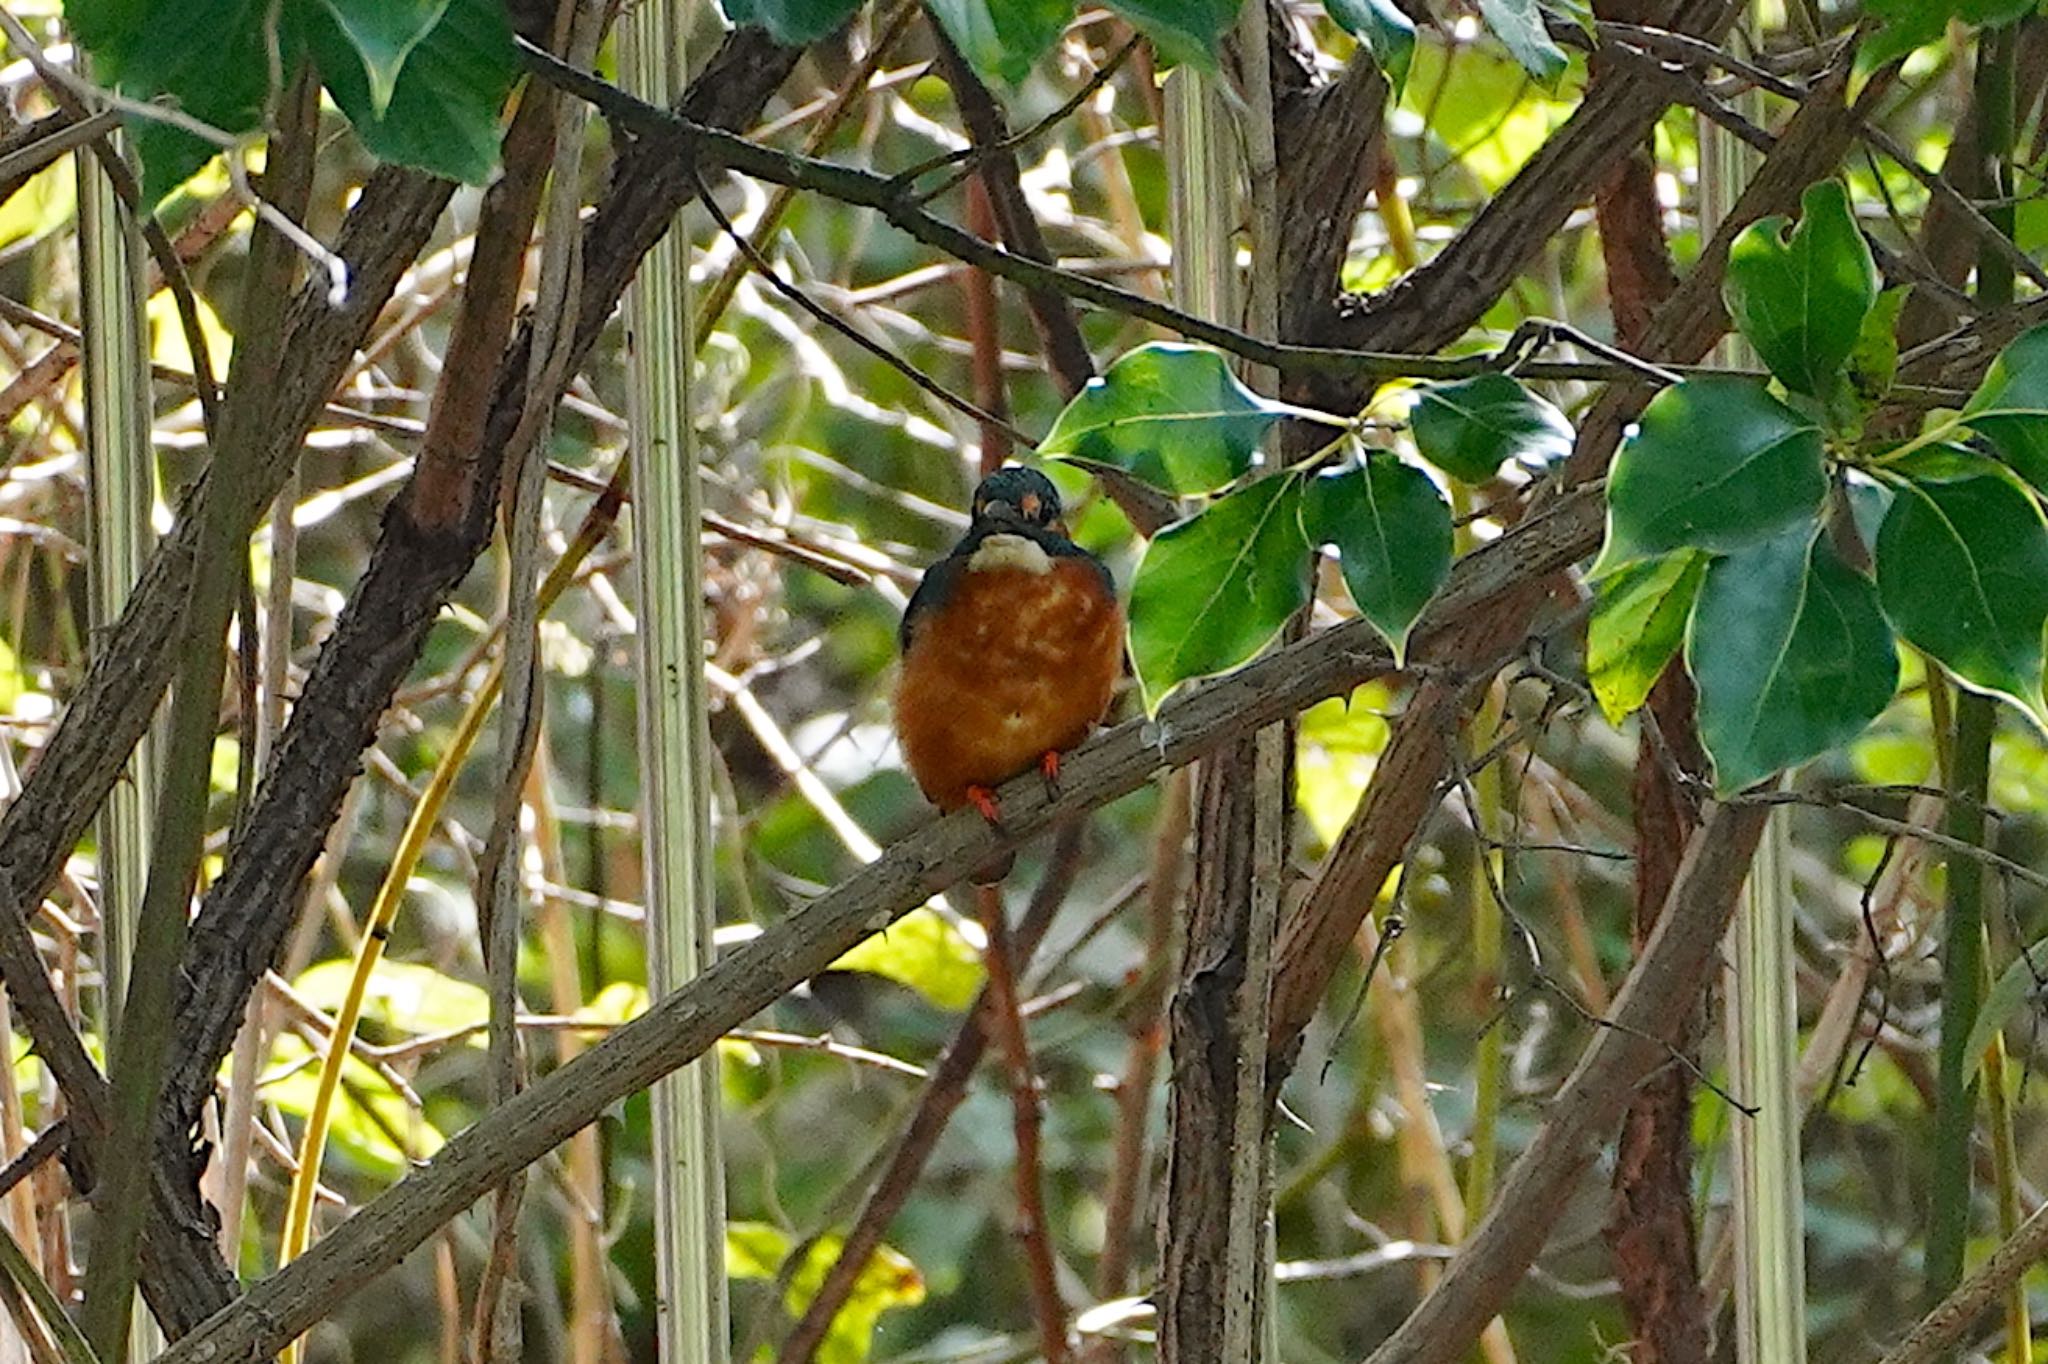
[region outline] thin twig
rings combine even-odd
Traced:
[[[1015,1138],[1014,1172],[1018,1201],[1018,1227],[1043,1356],[1048,1364],[1064,1364],[1068,1357],[1066,1308],[1059,1293],[1053,1247],[1043,1199],[1040,1141],[1042,1116],[1039,1086],[1020,1009],[1009,930],[999,884],[976,886],[977,907],[988,940],[984,956],[988,985],[987,1026],[994,1035],[1005,1062]]]

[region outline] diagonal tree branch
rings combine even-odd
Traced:
[[[1156,719],[1131,721],[1096,738],[1063,766],[1061,797],[1051,801],[1035,776],[1009,783],[999,794],[1006,815],[1001,835],[972,812],[932,821],[833,890],[720,961],[697,979],[453,1139],[434,1159],[351,1218],[300,1260],[265,1281],[163,1357],[178,1364],[247,1357],[293,1336],[419,1244],[509,1172],[530,1163],[597,1118],[607,1106],[702,1054],[722,1035],[829,965],[852,946],[1001,853],[1056,823],[1126,794],[1158,772],[1181,767],[1226,742],[1391,671],[1392,659],[1363,621],[1332,628],[1167,705]],[[1600,501],[1584,492],[1465,557],[1432,614],[1451,623],[1523,584],[1542,581],[1571,563],[1586,525],[1598,525]],[[1455,629],[1440,628],[1418,642],[1410,671],[1442,675],[1431,638],[1448,638]],[[1480,666],[1489,672],[1502,661],[1489,657]]]
[[[530,406],[560,397],[528,391],[529,330],[524,327],[496,369],[480,443],[450,451],[448,463],[466,466],[474,483],[428,474],[438,489],[422,504],[413,495],[426,466],[390,508],[374,558],[321,652],[229,858],[194,923],[179,994],[183,1032],[166,1084],[172,1101],[162,1139],[192,1130],[255,985],[272,965],[295,914],[299,892],[392,695],[417,658],[440,607],[487,543],[498,470]],[[565,374],[573,373],[596,340],[637,264],[694,190],[688,167],[645,142],[633,142],[618,157],[607,199],[586,231],[583,301]],[[752,117],[785,76],[799,51],[776,46],[757,30],[738,30],[683,99],[687,111],[738,121]],[[458,508],[451,519],[435,509]]]
[[[1553,1212],[1595,1159],[1637,1084],[1668,1058],[1693,1002],[1704,988],[1766,815],[1754,805],[1718,806],[1693,838],[1651,938],[1615,1001],[1608,1023],[1600,1029],[1551,1103],[1543,1126],[1508,1174],[1491,1209],[1450,1264],[1435,1291],[1370,1358],[1367,1364],[1454,1364],[1505,1304],[1551,1234]]]

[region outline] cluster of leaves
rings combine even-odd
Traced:
[[[2048,526],[2038,501],[2048,479],[2048,329],[2026,333],[2008,347],[1961,411],[1937,414],[1910,440],[1868,445],[1862,420],[1891,384],[1896,362],[1896,298],[1879,295],[1877,272],[1840,186],[1826,182],[1808,191],[1796,231],[1777,218],[1753,224],[1734,245],[1724,289],[1731,317],[1776,379],[1706,376],[1664,390],[1618,453],[1608,487],[1608,526],[1588,644],[1589,675],[1611,718],[1633,710],[1680,647],[1699,688],[1699,726],[1722,790],[1740,789],[1855,737],[1890,703],[1900,676],[1895,638],[1922,650],[1965,686],[2005,698],[2045,725],[2043,629],[2048,625]]]
[[[233,137],[253,133],[261,126],[274,72],[288,77],[306,63],[372,154],[476,184],[497,166],[501,108],[517,71],[517,60],[502,0],[174,0],[68,0],[65,16],[95,62],[95,75],[135,100],[163,101]],[[147,198],[155,203],[219,150],[208,142],[160,122],[142,119],[136,129]]]
[[[932,0],[931,10],[965,58],[983,78],[1013,85],[1021,82],[1074,18],[1077,0]],[[1242,0],[1108,0],[1108,6],[1144,32],[1166,60],[1212,68],[1216,49],[1237,16]],[[1323,0],[1326,14],[1365,47],[1398,92],[1406,77],[1415,44],[1415,25],[1393,0]],[[735,23],[761,25],[779,41],[792,44],[811,43],[833,32],[858,10],[863,0],[720,0],[727,17]],[[1563,74],[1568,60],[1546,32],[1542,6],[1535,0],[1479,0],[1487,25],[1531,75],[1550,85]],[[1587,13],[1566,3],[1560,6],[1569,16],[1588,23]]]
[[[1117,469],[1171,495],[1211,498],[1198,512],[1161,531],[1146,548],[1131,591],[1131,655],[1148,707],[1154,708],[1181,682],[1233,668],[1258,652],[1309,599],[1311,549],[1333,550],[1354,603],[1400,653],[1418,616],[1448,572],[1453,552],[1453,517],[1444,490],[1430,474],[1388,450],[1367,449],[1347,422],[1261,397],[1238,382],[1215,351],[1161,342],[1127,354],[1069,404],[1039,447],[1041,455]],[[1574,433],[1561,413],[1506,374],[1491,374],[1425,388],[1413,410],[1412,431],[1420,454],[1449,477],[1471,483],[1489,481],[1509,459],[1544,463],[1568,451]],[[1328,451],[1277,471],[1260,466],[1259,447],[1269,428],[1289,415],[1345,428],[1346,467],[1318,473]]]

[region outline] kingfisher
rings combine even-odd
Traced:
[[[947,813],[971,804],[993,826],[1001,819],[995,787],[1035,767],[1056,796],[1062,754],[1079,745],[1106,714],[1122,671],[1124,623],[1112,576],[1104,563],[1069,539],[1058,492],[1042,472],[1014,465],[988,475],[973,493],[970,527],[953,549],[926,572],[908,605],[899,632],[903,663],[895,697],[896,728],[907,766],[928,800]]]

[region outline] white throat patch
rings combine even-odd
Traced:
[[[968,562],[969,572],[977,572],[1010,569],[1041,576],[1051,571],[1053,561],[1042,546],[1026,536],[1006,533],[998,533],[987,537],[978,545]]]

